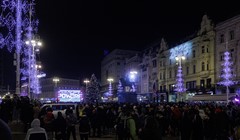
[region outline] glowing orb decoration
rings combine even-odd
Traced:
[[[79,102],[83,100],[83,96],[81,91],[79,90],[59,90],[58,93],[58,98],[59,102]]]
[[[235,101],[238,102],[239,102],[239,99],[235,98]]]

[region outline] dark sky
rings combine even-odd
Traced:
[[[239,5],[230,1],[218,1],[217,5],[210,4],[206,2],[193,1],[193,3],[183,3],[172,1],[167,3],[163,1],[153,2],[150,0],[143,1],[139,0],[130,0],[126,1],[118,0],[95,0],[71,0],[67,1],[59,0],[37,0],[36,5],[36,16],[39,20],[39,34],[43,42],[44,46],[41,50],[41,60],[48,77],[55,76],[70,78],[80,79],[88,77],[94,72],[100,79],[100,63],[103,57],[104,50],[112,50],[116,48],[140,50],[155,41],[163,37],[171,44],[180,40],[187,36],[192,34],[199,29],[202,16],[206,13],[215,23],[221,21],[225,20],[236,15],[240,14],[240,10]]]

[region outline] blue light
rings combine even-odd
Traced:
[[[188,42],[181,44],[171,49],[170,50],[170,59],[175,59],[173,60],[179,61],[177,73],[176,86],[176,91],[180,93],[182,93],[186,91],[186,89],[184,87],[184,83],[182,71],[181,61],[185,59],[187,56],[191,54],[192,50],[192,42]]]
[[[225,86],[230,86],[234,84],[233,80],[231,79],[233,78],[232,69],[231,67],[233,63],[230,61],[231,57],[230,59],[230,54],[227,50],[224,54],[224,61],[222,65],[223,67],[223,73],[220,77],[222,78],[222,81],[218,83]]]
[[[7,47],[7,49],[11,52],[12,50],[16,50],[16,53],[19,57],[21,54],[21,62],[22,62],[20,70],[22,83],[23,82],[24,83],[30,78],[31,83],[30,88],[31,88],[33,93],[39,94],[39,82],[37,76],[37,72],[35,68],[31,69],[29,69],[29,67],[33,67],[36,65],[36,61],[28,45],[26,45],[24,39],[28,39],[29,40],[33,39],[33,34],[37,32],[38,20],[34,20],[32,16],[34,15],[35,11],[34,4],[35,6],[35,0],[27,1],[29,0],[2,0],[1,5],[1,9],[2,9],[0,18],[0,22],[1,28],[3,28],[6,32],[6,34],[1,34],[0,32],[0,48]]]
[[[184,56],[186,57],[191,54],[192,50],[192,42],[188,42],[181,44],[171,49],[170,50],[170,59],[176,60],[174,59],[178,56]]]

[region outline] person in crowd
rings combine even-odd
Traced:
[[[80,139],[83,140],[88,140],[89,133],[90,131],[90,123],[89,119],[86,114],[86,112],[83,112],[81,118],[80,116],[79,125],[79,129]]]
[[[143,129],[139,132],[139,136],[141,140],[162,140],[161,135],[161,133],[159,129],[158,121],[152,116],[148,116],[145,121],[145,125]]]
[[[137,133],[136,127],[136,123],[133,117],[133,114],[131,112],[127,112],[127,133],[129,133],[128,136],[129,134],[128,138],[129,136],[130,140],[137,140],[137,135],[136,131]]]
[[[55,139],[58,140],[66,140],[66,121],[63,116],[61,112],[59,110],[57,118],[53,121],[53,124],[55,132]]]
[[[32,128],[28,129],[27,134],[25,138],[25,140],[37,140],[35,139],[40,140],[48,140],[48,137],[46,132],[45,129],[40,127],[40,120],[38,119],[34,119],[31,123],[31,127]]]
[[[114,126],[116,130],[118,140],[123,140],[127,139],[128,135],[127,128],[127,124],[126,126],[127,122],[127,118],[126,111],[127,110],[119,108],[118,112],[119,111],[118,119],[117,117],[116,121],[116,125]]]
[[[20,101],[21,103],[20,99],[17,94],[13,94],[12,103],[13,110],[12,111],[12,123],[14,124],[19,122],[20,116],[19,118],[20,114]]]
[[[30,100],[29,97],[21,97],[21,103],[20,118],[21,120],[24,124],[24,132],[28,132],[27,131],[30,127],[30,125],[33,119],[33,107],[31,103],[30,104]]]
[[[7,95],[5,98],[5,99],[2,100],[0,114],[0,118],[8,124],[10,120],[11,121],[12,119],[12,109],[13,111],[12,103],[10,98],[11,97]]]
[[[65,115],[68,116],[70,111],[71,110],[73,109],[69,106],[67,106],[67,108],[65,112]]]
[[[39,104],[36,102],[34,104],[33,110],[34,116],[33,114],[34,119],[39,117],[40,111],[41,111],[40,108]]]
[[[12,136],[11,131],[7,123],[5,122],[1,119],[0,120],[0,139],[5,140],[12,140]]]
[[[53,124],[54,118],[55,120],[53,113],[51,112],[53,112],[52,108],[48,107],[50,108],[47,108],[47,112],[45,116],[44,117],[43,122],[44,120],[44,127],[47,133],[51,140],[53,137],[53,133],[54,129]]]
[[[76,131],[75,126],[77,123],[77,118],[74,116],[73,111],[74,110],[70,110],[69,113],[70,114],[66,116],[67,128],[67,140],[71,139],[70,138],[71,133],[73,137],[73,140],[77,140],[76,135]]]
[[[91,124],[92,134],[90,134],[90,136],[95,137],[96,136],[97,124],[98,123],[97,120],[97,115],[95,107],[92,111],[92,115],[90,116],[90,120]]]

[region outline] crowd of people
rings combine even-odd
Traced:
[[[0,118],[7,123],[23,123],[25,126],[26,138],[29,137],[34,128],[38,130],[44,131],[44,138],[60,140],[69,140],[70,136],[75,140],[77,139],[76,132],[78,126],[78,129],[81,140],[86,140],[90,137],[101,137],[106,134],[115,134],[118,140],[150,140],[160,140],[164,137],[169,136],[175,136],[182,140],[240,140],[240,109],[239,105],[231,103],[227,104],[209,103],[186,103],[182,102],[176,103],[144,103],[138,104],[124,103],[101,103],[95,104],[79,103],[76,109],[76,114],[73,113],[73,108],[68,108],[65,112],[66,118],[60,111],[55,117],[52,112],[52,108],[48,108],[45,110],[40,110],[41,103],[37,101],[32,101],[25,97],[20,97],[14,96],[12,99],[8,98],[3,100],[0,106]]]

